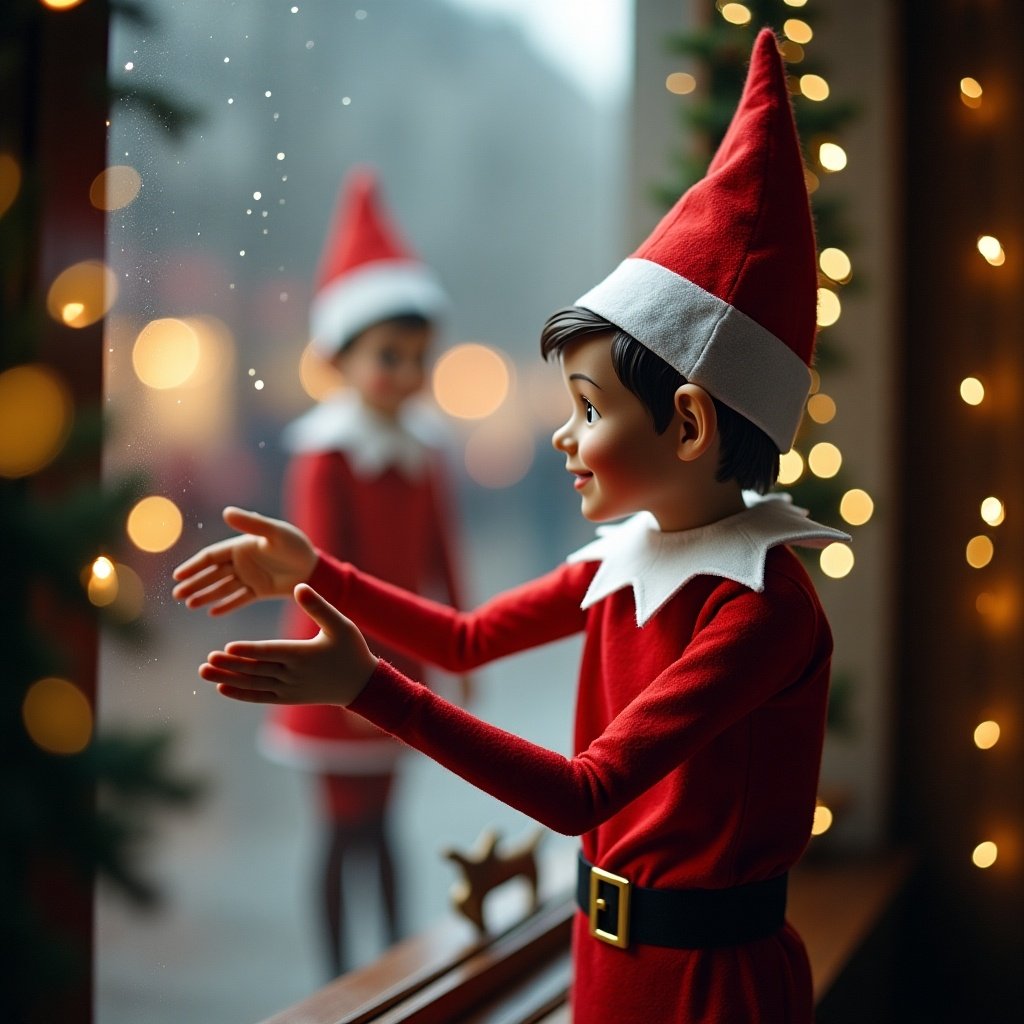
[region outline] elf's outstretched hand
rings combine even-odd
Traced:
[[[347,705],[358,696],[376,667],[378,659],[370,652],[362,635],[355,625],[306,584],[295,587],[294,597],[299,606],[321,629],[315,638],[304,640],[238,641],[227,644],[224,650],[212,652],[199,670],[200,678],[215,684],[222,695],[241,701],[270,704],[324,704]]]
[[[289,523],[230,506],[223,511],[224,521],[241,534],[207,546],[178,566],[172,575],[178,582],[172,592],[176,599],[184,601],[188,608],[207,607],[210,615],[222,615],[262,598],[290,596],[296,585],[307,580],[315,568],[318,556],[310,541],[303,532]]]

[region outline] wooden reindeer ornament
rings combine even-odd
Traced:
[[[523,876],[528,883],[530,895],[529,913],[535,911],[539,904],[536,850],[544,831],[536,829],[515,847],[498,850],[500,833],[493,829],[486,829],[479,837],[473,850],[465,854],[452,848],[445,849],[443,855],[457,865],[462,877],[452,886],[451,897],[454,909],[465,917],[482,933],[486,931],[483,913],[484,898],[494,889],[508,881]]]

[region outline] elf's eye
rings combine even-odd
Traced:
[[[581,400],[583,404],[586,423],[591,424],[600,418],[600,414],[592,404],[586,398],[581,396]]]

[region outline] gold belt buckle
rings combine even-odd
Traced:
[[[629,939],[629,919],[630,883],[627,879],[592,865],[590,871],[588,909],[589,935],[618,948],[627,948]],[[601,885],[613,886],[618,892],[615,932],[607,931],[598,926],[599,913],[608,909],[607,901],[599,895]]]

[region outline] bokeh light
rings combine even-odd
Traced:
[[[799,44],[790,39],[783,39],[779,45],[779,51],[788,65],[797,64],[803,61],[805,55],[803,47]]]
[[[14,367],[0,374],[0,477],[17,478],[37,472],[50,463],[62,449],[70,432],[73,414],[73,406],[70,393],[64,382],[47,367],[35,363]]]
[[[985,869],[989,868],[996,862],[998,854],[998,849],[996,844],[991,841],[985,841],[978,844],[974,849],[972,855],[972,861],[978,868]]]
[[[139,575],[128,565],[119,562],[114,564],[118,585],[115,599],[106,609],[109,618],[121,623],[131,622],[139,618],[143,611],[145,600],[145,592],[144,585]]]
[[[965,554],[968,564],[974,569],[984,568],[991,560],[996,551],[991,539],[980,533],[977,537],[973,537],[967,543]]]
[[[685,95],[691,93],[695,90],[697,82],[695,77],[691,74],[684,72],[673,72],[667,76],[665,85],[667,90],[672,93],[678,95]]]
[[[980,380],[974,377],[966,377],[961,381],[959,390],[962,400],[969,405],[976,406],[981,404],[985,396],[985,390],[984,386]]]
[[[841,305],[838,295],[830,289],[822,287],[817,290],[817,323],[819,327],[827,327],[836,323],[841,315]]]
[[[169,389],[185,384],[198,368],[200,357],[200,343],[196,332],[190,324],[183,320],[175,318],[161,318],[150,322],[140,331],[132,350],[132,362],[136,375],[143,384],[158,390]]]
[[[79,753],[88,745],[92,735],[93,717],[89,701],[79,688],[69,681],[54,677],[36,680],[29,688],[22,703],[22,717],[27,733],[37,746],[50,753],[68,755]]]
[[[506,361],[496,349],[477,343],[464,343],[455,346],[443,354],[434,368],[432,383],[434,398],[442,410],[455,417],[465,419],[481,419],[494,413],[507,398],[510,388],[510,374]]]
[[[833,420],[837,410],[835,401],[828,395],[823,392],[810,396],[807,403],[807,411],[812,420],[819,424],[827,424]]]
[[[1006,259],[1005,253],[1001,243],[998,238],[990,235],[983,235],[978,238],[977,245],[978,251],[989,264],[993,266],[1000,266],[1004,264]]]
[[[813,37],[813,31],[809,24],[800,19],[787,19],[783,24],[783,32],[786,37],[799,45],[803,46],[810,42]]]
[[[848,255],[841,249],[834,247],[826,247],[819,255],[819,265],[823,273],[834,281],[841,283],[845,283],[849,281],[852,275],[852,264]]]
[[[829,807],[824,804],[820,803],[815,807],[811,831],[812,836],[817,836],[823,834],[829,830],[833,823],[834,817],[833,813]]]
[[[141,550],[153,553],[165,551],[177,542],[181,534],[183,525],[183,517],[177,506],[167,498],[157,495],[142,498],[134,507],[129,514],[126,527],[129,538]]]
[[[960,97],[965,106],[975,109],[981,106],[982,102],[983,91],[982,87],[978,81],[972,77],[967,76],[960,80]]]
[[[813,474],[823,479],[829,479],[837,474],[842,464],[842,454],[837,446],[829,442],[819,442],[812,447],[808,455],[808,465]]]
[[[116,300],[118,289],[116,276],[103,262],[95,260],[87,260],[72,265],[60,273],[51,284],[47,294],[47,310],[54,319],[76,329],[87,327],[103,318]]]
[[[95,208],[108,212],[127,207],[138,195],[142,186],[142,180],[137,170],[129,165],[114,165],[101,172],[92,182],[89,193],[90,201]]]
[[[780,465],[778,483],[782,485],[789,485],[799,480],[804,470],[804,459],[797,449],[792,449],[780,456]]]
[[[749,23],[752,18],[752,14],[749,8],[743,4],[734,2],[722,4],[720,11],[722,18],[731,24],[743,26]]]
[[[973,737],[975,745],[980,749],[986,750],[994,747],[999,740],[1001,732],[1000,727],[997,722],[989,719],[978,724],[974,730]]]
[[[298,371],[300,383],[305,393],[314,400],[319,402],[344,387],[344,379],[340,371],[331,362],[320,355],[310,342],[305,348],[300,358]]]
[[[867,492],[862,489],[854,488],[845,492],[840,502],[840,514],[847,523],[854,526],[862,526],[870,520],[874,511],[874,505],[873,500]]]
[[[982,501],[980,508],[980,513],[981,517],[988,525],[995,526],[1001,525],[1005,518],[1005,509],[1002,501],[995,497],[989,496]]]
[[[848,159],[845,150],[839,145],[833,142],[824,142],[818,148],[818,160],[823,169],[830,172],[839,172],[847,166]]]
[[[823,573],[830,578],[839,579],[843,578],[851,572],[855,561],[852,550],[845,544],[836,542],[829,545],[823,549],[819,557],[819,564]]]
[[[991,539],[985,535],[977,535],[969,540],[966,546],[965,555],[967,563],[973,568],[979,569],[989,565],[994,555],[994,545]]]
[[[99,556],[85,572],[87,593],[90,601],[94,606],[103,607],[110,605],[115,601],[118,595],[119,585],[118,575],[113,562],[105,556]]]
[[[17,160],[9,153],[1,152],[0,157],[0,216],[4,215],[14,202],[20,190],[21,182],[21,169]]]
[[[501,416],[485,421],[476,428],[467,440],[464,457],[467,473],[479,485],[493,489],[508,487],[520,481],[529,470],[534,458],[534,448],[533,437],[523,423],[524,417]]]
[[[808,99],[817,102],[826,100],[830,93],[830,87],[824,78],[815,74],[806,74],[799,77],[799,90]]]
[[[86,0],[40,0],[43,5],[53,10],[68,10],[78,6]]]

